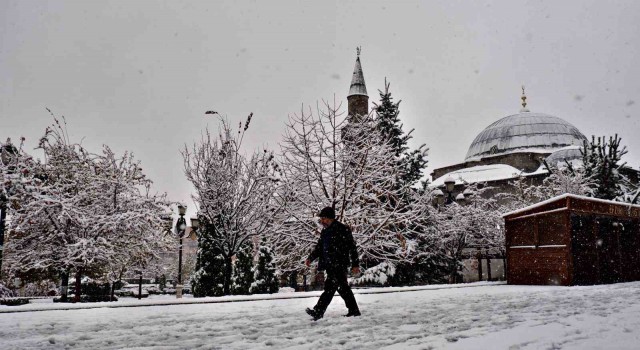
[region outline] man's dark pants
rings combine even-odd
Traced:
[[[358,306],[347,280],[347,269],[340,269],[332,270],[326,270],[326,276],[327,276],[324,287],[324,291],[320,297],[317,304],[314,309],[318,314],[323,315],[330,303],[337,290],[339,294],[343,299],[350,313],[359,312]]]

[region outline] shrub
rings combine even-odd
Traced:
[[[29,299],[27,298],[4,298],[0,299],[0,305],[13,306],[23,305],[29,303]]]

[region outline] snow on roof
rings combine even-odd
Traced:
[[[511,179],[521,176],[526,176],[542,174],[546,174],[548,172],[543,166],[531,173],[525,173],[509,165],[503,164],[494,164],[492,165],[480,165],[457,170],[443,175],[432,182],[429,187],[439,187],[444,185],[445,179],[449,176],[456,180],[456,185],[470,183],[486,182]]]
[[[586,200],[608,204],[615,204],[625,206],[631,208],[640,208],[640,205],[634,205],[629,203],[613,201],[590,197],[572,194],[566,193],[532,205],[530,205],[501,215],[503,218],[511,215],[516,214],[530,210],[556,201],[562,199],[570,197],[571,198]]]

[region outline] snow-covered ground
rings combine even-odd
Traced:
[[[304,308],[315,305],[316,297],[205,304],[182,304],[137,307],[39,311],[0,314],[0,342],[2,349],[48,348],[107,349],[135,348],[172,349],[330,349],[334,348],[359,349],[638,349],[640,345],[640,282],[613,285],[574,287],[484,285],[471,288],[451,288],[356,295],[364,316],[357,318],[340,317],[347,312],[341,299],[337,296],[322,320],[313,323],[304,312]]]

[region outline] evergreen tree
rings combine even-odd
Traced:
[[[251,287],[251,294],[277,293],[279,286],[276,274],[276,270],[271,250],[266,244],[265,240],[263,239],[260,245],[259,249],[258,262],[254,269],[254,277],[255,281]]]
[[[194,297],[219,296],[224,295],[224,290],[223,286],[224,282],[225,261],[221,254],[215,248],[211,241],[211,237],[207,234],[208,230],[204,230],[204,232],[198,240],[198,250],[196,264],[196,270],[191,281],[192,290]]]
[[[374,102],[374,110],[376,113],[376,119],[377,127],[385,139],[389,141],[399,167],[402,169],[401,178],[397,180],[401,182],[400,187],[404,184],[413,185],[422,178],[422,171],[426,168],[427,162],[426,155],[428,150],[422,144],[418,149],[410,150],[408,146],[408,141],[412,138],[411,134],[413,130],[406,133],[402,130],[403,125],[400,120],[399,115],[399,105],[401,101],[394,102],[389,90],[390,84],[385,80],[385,88],[384,92],[379,89],[380,99],[379,105]]]
[[[380,98],[379,104],[374,103],[375,119],[376,127],[382,136],[382,141],[389,144],[394,157],[392,166],[399,169],[395,185],[398,189],[402,189],[400,205],[404,209],[410,207],[415,199],[412,195],[411,189],[423,176],[422,172],[426,167],[427,161],[426,157],[427,151],[424,144],[411,151],[408,145],[413,129],[406,133],[403,130],[403,125],[399,117],[399,105],[401,101],[394,101],[390,91],[390,84],[385,80],[385,86],[384,91],[379,90]],[[416,258],[396,264],[395,274],[391,277],[389,282],[393,285],[409,285],[418,283],[418,278],[425,280],[418,275],[428,275],[419,272],[421,267],[428,265],[426,261]],[[419,236],[424,236],[424,227],[408,227],[406,223],[393,223],[394,230],[413,242],[417,242]],[[422,187],[426,189],[426,180]],[[426,278],[434,280],[438,278]],[[385,261],[377,261],[380,263]]]
[[[621,139],[617,134],[613,137],[609,137],[608,143],[604,137],[599,137],[596,139],[593,135],[590,143],[585,143],[582,150],[584,169],[585,176],[589,178],[592,182],[593,196],[597,198],[612,200],[616,199],[623,200],[623,196],[629,191],[629,180],[620,172],[626,168],[626,163],[622,163],[621,159],[627,152],[626,147],[620,145]]]
[[[253,269],[253,246],[250,244],[246,244],[236,255],[236,260],[234,265],[232,281],[232,294],[241,295],[250,294],[252,284],[254,280]]]

